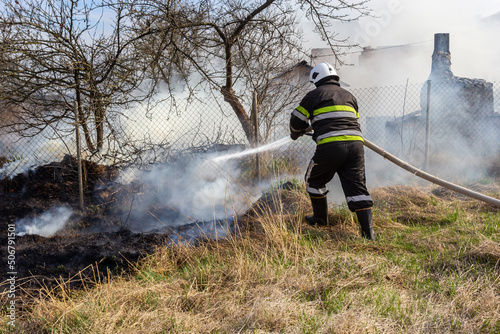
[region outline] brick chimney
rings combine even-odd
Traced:
[[[449,33],[438,33],[434,35],[434,51],[432,55],[432,64],[431,73],[428,79],[435,81],[445,81],[453,78],[453,74],[451,70],[451,55],[449,47]]]

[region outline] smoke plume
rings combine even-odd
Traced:
[[[213,160],[218,155],[208,154],[201,154],[196,156],[182,158],[167,164],[158,164],[148,171],[134,172],[135,178],[131,183],[140,184],[141,191],[134,198],[129,207],[124,207],[122,220],[127,222],[126,226],[133,231],[160,231],[185,225],[201,222],[221,220],[232,220],[234,215],[240,213],[247,208],[249,203],[255,200],[256,190],[249,186],[251,180],[240,180],[241,169],[237,160],[231,159],[219,163]]]
[[[26,234],[33,234],[48,237],[55,235],[59,231],[66,225],[73,212],[70,208],[63,206],[52,208],[36,217],[21,219],[15,222],[17,233],[17,235],[22,236]]]
[[[334,27],[339,34],[348,38],[350,42],[360,47],[348,50],[345,61],[355,66],[341,66],[340,73],[344,81],[354,87],[367,87],[405,84],[408,79],[412,84],[426,81],[430,70],[433,45],[433,37],[435,33],[449,33],[451,37],[451,47],[453,67],[456,75],[472,78],[482,78],[489,81],[500,81],[500,68],[496,65],[500,52],[500,44],[496,43],[498,29],[500,28],[500,4],[485,0],[478,1],[456,0],[452,6],[448,0],[427,0],[419,1],[401,0],[374,0],[368,4],[373,10],[372,16],[364,17],[357,21]]]

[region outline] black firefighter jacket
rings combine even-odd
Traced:
[[[298,106],[292,113],[290,120],[290,129],[292,133],[303,133],[305,129],[309,127],[309,121],[314,131],[313,138],[318,145],[329,142],[338,141],[363,141],[363,139],[358,119],[359,118],[357,100],[351,93],[341,87],[337,80],[330,78],[325,78],[323,82],[320,81],[315,89],[306,94]]]

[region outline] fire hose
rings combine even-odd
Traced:
[[[452,183],[439,178],[423,171],[407,163],[384,150],[368,140],[364,138],[364,145],[376,153],[400,167],[408,171],[417,176],[433,183],[462,194],[475,199],[485,202],[494,206],[500,207],[500,200],[474,191]],[[312,135],[312,127],[309,127],[306,131],[305,135]]]
[[[441,179],[423,171],[405,162],[393,155],[387,152],[368,140],[364,138],[364,145],[373,151],[378,154],[402,168],[421,178],[449,189],[467,196],[487,203],[495,206],[500,207],[500,200],[471,190],[457,185]]]

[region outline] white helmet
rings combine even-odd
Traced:
[[[338,75],[336,71],[333,66],[326,62],[324,62],[317,65],[311,70],[310,74],[309,81],[315,84],[319,81],[327,77],[334,76],[336,76],[338,81]]]

